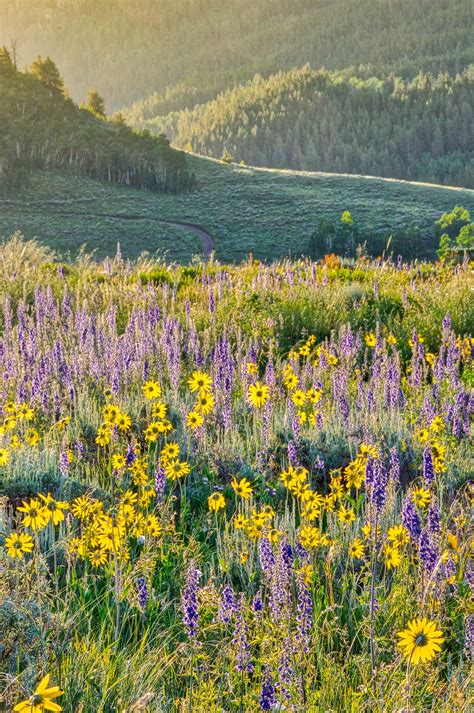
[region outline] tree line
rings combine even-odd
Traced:
[[[68,97],[61,75],[52,59],[38,57],[26,72],[19,72],[11,55],[6,48],[0,48],[0,186],[5,192],[23,183],[29,171],[36,169],[49,170],[67,170],[75,174],[161,192],[181,192],[191,190],[196,182],[188,170],[185,154],[172,148],[165,135],[152,136],[148,131],[135,131],[125,125],[119,118],[110,121],[106,118],[103,97],[95,90],[91,90],[84,105],[80,108]]]
[[[422,72],[409,81],[392,75],[386,78],[362,75],[351,71],[333,72],[312,69],[307,65],[302,68],[275,74],[267,78],[257,75],[252,80],[221,94],[216,99],[191,109],[147,119],[138,105],[125,115],[128,122],[157,132],[165,131],[176,146],[207,155],[252,165],[328,172],[353,173],[474,187],[474,162],[473,113],[474,65],[453,76],[445,72],[435,76]]]

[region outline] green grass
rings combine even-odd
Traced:
[[[363,177],[260,169],[223,164],[215,160],[189,155],[189,165],[197,176],[199,188],[190,195],[159,195],[59,173],[39,172],[31,174],[28,183],[20,192],[0,200],[0,237],[8,237],[18,229],[28,238],[36,237],[64,255],[74,256],[82,244],[96,251],[97,257],[114,254],[118,240],[125,257],[135,258],[143,251],[163,251],[169,259],[187,262],[201,249],[199,240],[187,231],[158,223],[155,219],[174,220],[199,224],[215,238],[217,257],[223,261],[240,261],[250,252],[258,259],[271,259],[288,255],[299,256],[307,253],[309,239],[322,219],[338,220],[343,210],[349,210],[363,228],[380,237],[379,245],[392,233],[405,233],[391,244],[395,252],[401,252],[407,257],[434,258],[436,246],[433,233],[433,223],[442,212],[461,204],[474,213],[474,191],[470,190]],[[145,220],[125,221],[96,216],[107,213],[143,215]],[[421,231],[417,238],[415,227]]]

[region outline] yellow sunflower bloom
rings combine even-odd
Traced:
[[[441,649],[440,645],[444,642],[443,632],[437,628],[437,623],[424,619],[414,619],[408,624],[408,628],[396,634],[401,640],[396,644],[402,651],[403,656],[411,663],[415,665],[432,660]]]
[[[256,408],[261,408],[267,402],[270,397],[269,388],[267,385],[262,385],[258,380],[255,384],[251,384],[248,389],[248,398],[252,406]]]
[[[191,469],[190,465],[184,461],[179,461],[171,461],[165,465],[165,469],[164,467],[166,477],[173,481],[178,479],[184,477],[190,473]]]
[[[208,414],[212,412],[214,408],[215,403],[214,398],[211,394],[201,391],[196,401],[195,406],[195,411],[200,414]]]
[[[53,524],[56,525],[65,520],[65,516],[63,511],[69,509],[69,503],[62,501],[57,501],[48,493],[47,497],[41,494],[40,493],[40,497],[45,504],[46,515],[48,520],[52,520]]]
[[[23,533],[14,532],[6,538],[5,543],[8,556],[13,559],[16,557],[21,560],[24,555],[32,551],[34,543],[30,535]]]
[[[218,492],[213,492],[208,498],[208,506],[211,511],[217,512],[225,507],[225,499],[222,494]]]
[[[15,705],[13,709],[16,713],[41,713],[47,711],[59,712],[63,708],[58,704],[53,702],[53,699],[63,695],[63,691],[57,686],[48,688],[50,676],[48,673],[40,682],[30,698]]]
[[[204,422],[203,416],[196,411],[190,411],[187,416],[186,421],[186,425],[193,430],[198,428],[202,426]]]
[[[239,482],[235,477],[231,482],[231,486],[236,494],[245,499],[249,499],[252,494],[253,490],[251,484],[246,478],[242,478]]]
[[[350,544],[348,552],[350,556],[357,559],[361,559],[364,556],[365,550],[364,544],[360,538],[355,538],[353,542]]]
[[[26,527],[28,527],[34,530],[41,530],[47,525],[49,518],[46,508],[40,504],[39,500],[33,499],[28,502],[23,501],[23,505],[18,507],[18,511],[26,513],[21,523]]]
[[[143,394],[147,399],[152,400],[159,397],[161,394],[161,388],[157,381],[152,380],[148,380],[143,384],[142,389]]]
[[[207,373],[200,371],[194,371],[192,375],[188,381],[188,385],[191,392],[211,393],[212,387],[212,378]]]

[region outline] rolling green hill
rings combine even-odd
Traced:
[[[455,78],[443,73],[437,77],[422,73],[409,82],[393,76],[386,79],[375,77],[364,78],[352,72],[329,72],[305,67],[287,72],[280,72],[267,79],[257,75],[253,80],[222,93],[216,99],[189,110],[169,113],[165,116],[152,116],[158,106],[153,98],[136,104],[124,115],[130,124],[156,132],[165,132],[176,146],[183,148],[190,146],[195,152],[219,158],[226,150],[238,162],[242,160],[251,165],[310,170],[357,173],[474,187],[474,143],[472,129],[474,114],[474,65]]]
[[[155,113],[162,114],[203,101],[259,72],[265,75],[309,63],[314,67],[337,69],[353,66],[370,65],[382,74],[394,73],[414,77],[420,70],[458,72],[474,61],[471,31],[474,11],[469,0],[322,0],[132,0],[0,0],[0,45],[16,40],[19,65],[30,63],[37,54],[53,56],[64,75],[66,83],[76,100],[81,100],[89,86],[93,85],[105,96],[107,109],[111,111],[156,92],[168,103]]]
[[[259,169],[227,164],[188,154],[189,169],[197,175],[198,188],[191,193],[176,195],[151,193],[61,173],[38,171],[31,174],[27,186],[21,191],[0,201],[0,236],[6,237],[19,229],[27,238],[37,237],[64,255],[68,252],[74,257],[83,242],[100,257],[114,254],[117,240],[125,257],[136,257],[143,251],[165,251],[169,259],[187,262],[202,249],[199,238],[185,229],[159,222],[166,220],[190,223],[200,226],[214,238],[217,257],[222,261],[240,261],[251,251],[256,258],[269,260],[286,255],[312,254],[314,243],[312,239],[322,221],[338,222],[343,210],[349,210],[358,223],[370,253],[380,254],[392,234],[390,249],[407,257],[434,258],[437,245],[433,233],[433,223],[443,211],[462,204],[474,214],[474,191],[363,177]],[[134,220],[125,216],[141,216]]]

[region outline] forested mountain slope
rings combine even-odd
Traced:
[[[72,174],[164,192],[188,191],[193,185],[193,180],[186,168],[186,159],[184,153],[172,149],[164,136],[155,137],[134,131],[121,123],[108,121],[105,117],[80,108],[65,95],[61,77],[50,59],[35,63],[34,73],[21,73],[16,70],[7,52],[0,49],[0,189],[7,192],[23,183],[28,173],[33,170],[64,170]]]
[[[0,46],[16,40],[19,64],[30,63],[37,54],[54,56],[75,99],[81,99],[89,86],[94,85],[105,96],[107,109],[111,111],[157,91],[166,101],[154,114],[164,114],[172,108],[180,109],[208,99],[239,81],[250,79],[257,71],[265,75],[309,63],[314,67],[337,69],[351,66],[372,65],[380,75],[394,72],[403,76],[414,76],[421,70],[458,72],[474,60],[471,33],[474,13],[471,0],[279,0],[108,0],[0,0]]]
[[[474,187],[474,140],[473,127],[474,65],[454,77],[444,73],[434,76],[422,72],[413,79],[367,77],[348,71],[331,73],[324,70],[312,70],[309,66],[287,72],[280,72],[265,80],[259,74],[252,80],[220,95],[214,100],[194,108],[148,119],[154,100],[137,104],[124,114],[129,123],[157,131],[165,131],[175,145],[218,158],[226,151],[238,162],[254,165],[322,171],[357,173]]]

